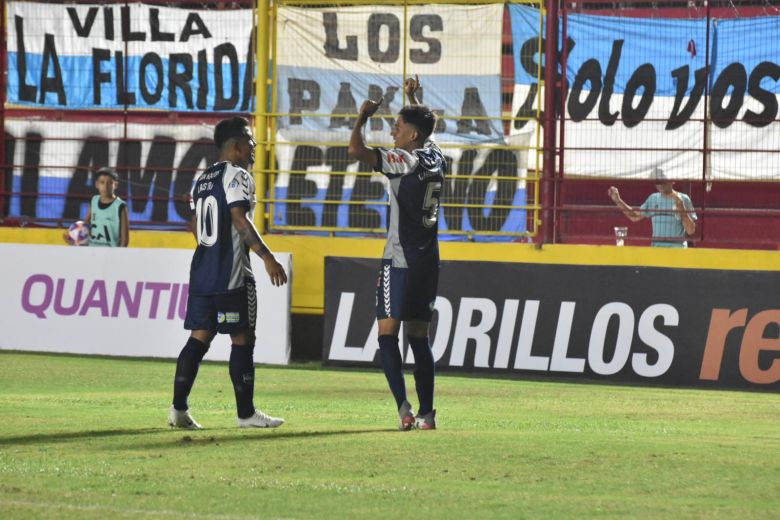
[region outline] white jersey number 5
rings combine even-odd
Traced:
[[[207,247],[211,247],[216,243],[218,236],[218,203],[215,197],[210,195],[204,199],[198,199],[196,205],[197,236],[199,244]]]
[[[427,187],[422,209],[428,212],[422,217],[423,224],[427,229],[436,226],[438,220],[439,204],[439,200],[442,186],[441,182],[429,182]]]

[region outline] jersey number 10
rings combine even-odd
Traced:
[[[196,203],[196,222],[198,243],[206,247],[211,247],[216,243],[218,236],[218,222],[219,218],[218,211],[218,202],[214,196],[210,195],[204,199],[198,199]]]

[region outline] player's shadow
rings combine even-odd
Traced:
[[[127,449],[143,449],[214,445],[218,445],[237,442],[258,442],[273,441],[283,439],[300,439],[347,435],[358,435],[397,432],[397,429],[380,428],[374,429],[331,430],[315,431],[283,431],[272,429],[264,429],[244,430],[239,433],[232,428],[190,431],[176,430],[174,438],[169,437],[151,442],[139,442],[127,447]],[[225,433],[229,431],[234,431],[234,433]]]
[[[0,446],[26,445],[47,443],[66,442],[72,440],[121,436],[143,435],[165,433],[167,429],[157,428],[140,428],[138,429],[122,429],[100,430],[92,430],[73,432],[57,432],[25,435],[9,437],[0,437]]]
[[[260,435],[246,434],[251,430],[245,430],[241,433],[225,434],[230,429],[186,430],[174,430],[167,428],[141,428],[131,429],[92,430],[75,432],[59,432],[25,435],[9,437],[0,437],[0,447],[68,442],[74,440],[129,436],[137,436],[164,435],[164,439],[152,442],[135,442],[128,446],[129,449],[142,449],[166,447],[181,445],[196,445],[217,444],[241,441],[262,441],[287,438],[300,438],[377,433],[382,433],[398,430],[387,429],[341,430],[306,431],[252,430]]]

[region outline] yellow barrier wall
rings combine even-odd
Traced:
[[[773,271],[780,271],[780,252],[772,251],[702,249],[686,249],[573,245],[547,245],[540,249],[530,244],[500,243],[441,242],[441,253],[444,260],[500,261],[505,262],[592,265],[652,266],[657,267]],[[322,314],[324,309],[324,256],[338,256],[380,258],[385,240],[372,238],[340,238],[282,235],[264,235],[264,239],[273,250],[293,253],[292,309],[294,313],[311,314]],[[194,248],[193,235],[182,232],[131,231],[131,247]],[[0,242],[47,244],[62,244],[62,229],[16,228],[0,228]],[[2,258],[1,262],[12,262],[13,259]]]

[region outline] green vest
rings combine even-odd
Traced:
[[[117,197],[109,206],[101,209],[99,201],[101,196],[97,195],[91,199],[91,211],[90,246],[97,246],[118,247],[120,238],[120,210],[125,204],[123,200]]]

